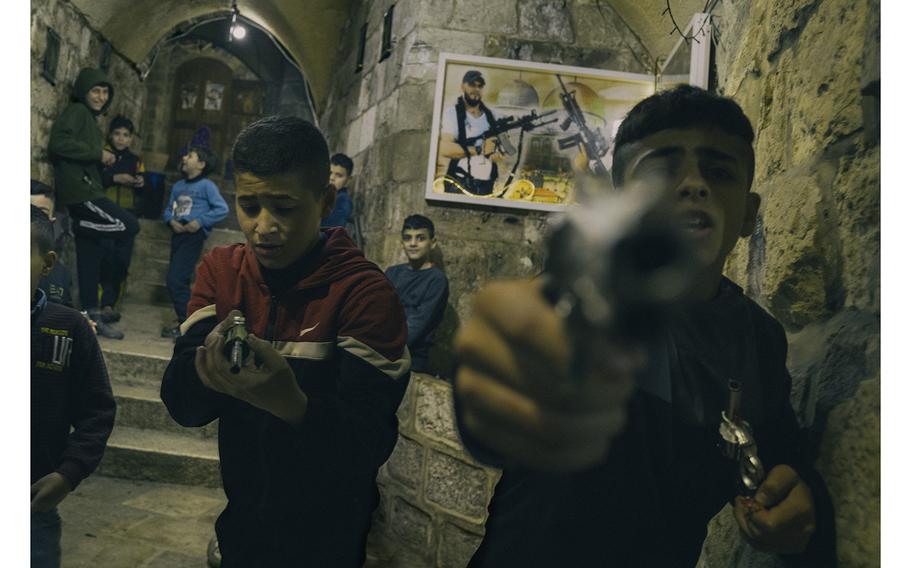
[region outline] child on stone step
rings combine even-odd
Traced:
[[[32,294],[31,309],[31,567],[59,567],[61,526],[57,506],[80,482],[95,470],[101,459],[114,424],[115,406],[106,368],[98,342],[86,318],[76,310],[47,300],[47,295],[38,286],[40,278],[50,272],[56,261],[52,223],[41,209],[31,205],[30,281]]]
[[[161,333],[162,337],[175,338],[179,335],[179,325],[187,318],[187,303],[190,298],[190,280],[201,254],[205,239],[215,224],[223,220],[228,212],[228,207],[215,183],[207,177],[216,167],[217,158],[209,148],[202,146],[192,146],[182,159],[181,169],[185,177],[173,186],[162,219],[172,229],[170,263],[165,283],[177,316],[178,327],[165,327]]]

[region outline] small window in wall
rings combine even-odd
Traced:
[[[99,63],[99,67],[103,72],[107,73],[109,69],[110,65],[110,60],[112,49],[110,42],[106,41],[102,43],[101,49],[101,53]]]
[[[367,39],[367,23],[364,23],[360,29],[358,53],[356,65],[355,72],[359,73],[363,69],[364,63],[365,51],[365,47]]]
[[[60,48],[60,36],[52,29],[48,27],[47,32],[46,47],[44,55],[42,73],[43,77],[55,86],[57,80],[56,75],[58,65]]]
[[[395,5],[393,4],[384,15],[382,42],[379,61],[383,61],[391,55],[392,47],[392,27]]]

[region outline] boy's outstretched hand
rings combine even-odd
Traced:
[[[31,512],[42,512],[51,510],[55,507],[72,491],[72,487],[69,481],[61,474],[57,472],[53,472],[41,478],[31,485]]]
[[[224,334],[230,326],[233,317],[242,313],[234,310],[208,334],[203,345],[197,348],[195,359],[195,367],[203,384],[209,388],[241,400],[268,412],[290,424],[295,425],[301,422],[306,412],[308,400],[306,395],[298,386],[295,375],[283,356],[274,349],[269,342],[249,334],[247,341],[251,351],[244,366],[237,375],[230,372],[230,363],[224,355]],[[261,362],[261,367],[255,364],[256,355]]]
[[[476,295],[473,315],[455,338],[455,348],[460,364],[453,389],[463,409],[463,425],[473,437],[511,462],[550,472],[570,472],[594,465],[604,460],[611,442],[624,426],[627,400],[632,391],[634,371],[644,362],[643,350],[605,339],[596,343],[603,348],[592,356],[591,370],[586,378],[569,376],[571,347],[563,321],[543,296],[536,282],[515,281],[492,284]]]
[[[814,504],[809,487],[789,465],[778,465],[772,469],[752,500],[739,495],[735,500],[734,515],[744,536],[753,547],[760,550],[782,554],[796,554],[804,551],[815,529],[815,515]]]

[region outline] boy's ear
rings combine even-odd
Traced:
[[[436,249],[438,242],[437,243],[437,239],[434,235],[431,240],[431,250],[432,250]]]
[[[327,183],[322,205],[321,218],[323,219],[330,215],[334,208],[337,192],[333,185]]]
[[[56,263],[57,259],[57,253],[54,251],[48,251],[44,256],[44,266],[42,269],[42,276],[47,276],[51,271]]]
[[[760,195],[754,192],[749,192],[747,195],[742,226],[740,232],[740,237],[747,237],[751,235],[755,228],[757,220],[757,216],[761,201]]]

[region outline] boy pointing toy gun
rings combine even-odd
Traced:
[[[504,468],[492,500],[484,539],[470,567],[633,566],[695,566],[709,521],[728,502],[735,502],[734,516],[745,538],[757,549],[778,553],[803,565],[834,566],[831,504],[822,480],[809,464],[789,399],[791,381],[786,366],[787,341],[781,325],[722,275],[725,260],[737,240],[752,233],[760,200],[750,189],[754,172],[753,129],[737,103],[687,85],[646,98],[630,111],[616,135],[612,179],[626,203],[642,198],[646,207],[629,207],[630,216],[653,210],[639,192],[661,196],[669,232],[648,232],[647,216],[604,238],[566,238],[567,228],[552,236],[547,271],[539,281],[496,283],[477,295],[473,315],[455,341],[460,363],[455,382],[456,416],[465,445],[481,461]],[[750,424],[766,475],[752,498],[742,496],[739,463],[726,455],[718,429],[728,401],[731,379],[742,388],[736,415]],[[599,242],[608,258],[592,259],[590,247]],[[630,249],[642,264],[619,262]],[[627,283],[637,279],[652,298]],[[646,299],[631,310],[629,298]]]

